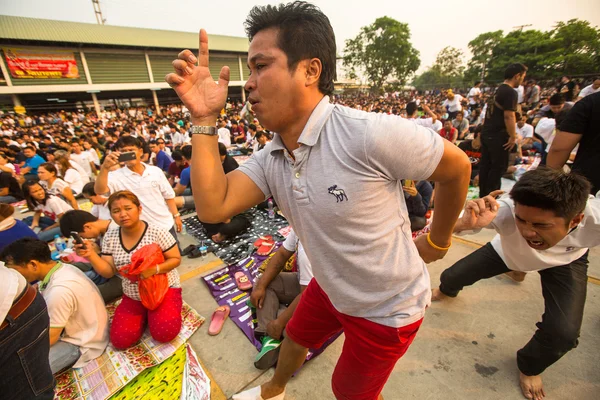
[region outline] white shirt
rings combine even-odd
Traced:
[[[521,84],[518,88],[515,88],[516,93],[517,91],[518,97],[518,104],[520,104],[523,102],[524,98],[524,88]]]
[[[110,211],[108,207],[108,202],[107,202],[102,205],[100,205],[94,204],[90,212],[90,213],[96,217],[101,220],[111,220],[112,222],[112,217]]]
[[[4,263],[0,263],[0,324],[2,324],[12,306],[14,301],[24,290],[27,284],[25,278],[19,273],[16,270],[5,267]]]
[[[100,159],[99,159],[97,151],[93,148],[83,151],[89,155],[90,159],[95,165],[100,166]]]
[[[453,99],[451,100],[447,99],[441,104],[444,108],[448,107],[448,112],[454,112],[461,111],[462,109],[461,102],[463,98],[463,97],[457,94],[455,94]]]
[[[528,124],[524,124],[522,128],[519,128],[518,123],[516,126],[516,133],[523,139],[529,138],[533,137],[534,131],[534,129],[532,125]]]
[[[53,195],[49,195],[46,201],[46,204],[38,204],[35,209],[41,211],[49,218],[58,223],[58,216],[68,211],[73,210],[73,208],[62,199],[58,197]]]
[[[80,194],[85,184],[82,178],[80,173],[76,170],[72,168],[68,169],[64,175],[63,180],[71,187],[72,191],[76,194]]]
[[[435,132],[439,132],[443,127],[443,125],[441,121],[440,120],[436,120],[436,122],[432,124],[432,128]]]
[[[600,198],[590,196],[584,212],[584,217],[581,223],[575,228],[556,245],[546,250],[536,250],[530,247],[517,228],[514,213],[514,203],[507,194],[498,199],[500,207],[496,216],[489,228],[495,229],[498,233],[491,242],[492,245],[509,269],[519,271],[537,271],[549,268],[568,264],[582,257],[590,248],[600,245]]]
[[[231,135],[229,129],[222,127],[224,128],[219,128],[217,132],[218,134],[218,141],[224,144],[225,144],[226,148],[231,146]]]
[[[90,182],[90,177],[84,169],[75,161],[70,159],[69,161],[71,166],[76,170],[78,171],[84,184]]]
[[[48,193],[59,196],[62,196],[64,189],[69,187],[70,186],[67,182],[60,178],[58,178],[53,182],[52,187],[49,187],[49,185],[47,181],[40,180],[39,183]]]
[[[413,122],[419,125],[427,128],[434,129],[435,124],[433,123],[433,119],[431,118],[407,118],[408,120]],[[437,123],[437,118],[436,121]]]
[[[131,191],[139,198],[142,208],[141,219],[168,231],[173,227],[174,223],[173,217],[164,200],[175,198],[175,193],[161,169],[155,166],[143,164],[145,168],[142,176],[125,167],[108,173],[108,185],[110,193],[114,193],[121,190],[127,190]]]
[[[289,234],[283,244],[285,249],[291,252],[297,252],[298,279],[301,286],[308,286],[308,285],[314,276],[312,271],[312,267],[302,245],[294,231],[290,230]]]
[[[48,307],[51,328],[64,328],[63,333],[60,340],[79,347],[81,356],[73,367],[78,368],[85,366],[88,362],[102,355],[109,341],[109,322],[105,304],[97,287],[81,270],[69,264],[64,264],[53,272],[45,289],[41,292]]]
[[[172,136],[172,140],[173,146],[177,146],[182,144],[185,142],[186,138],[183,134],[177,131]]]
[[[88,177],[93,177],[93,173],[91,167],[90,162],[92,162],[91,158],[89,154],[90,153],[84,152],[83,151],[79,154],[72,153],[70,156],[71,160],[75,161],[84,170]]]
[[[597,93],[600,92],[600,87],[597,89],[595,89],[591,86],[593,85],[589,85],[582,89],[578,95],[578,97],[583,98],[591,94]]]
[[[479,88],[475,87],[471,88],[468,94],[469,104],[474,105],[478,103],[475,100],[475,96],[479,95],[481,94],[481,90]]]

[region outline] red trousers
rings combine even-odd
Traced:
[[[158,342],[168,342],[174,339],[180,333],[182,322],[181,314],[182,306],[182,288],[169,288],[167,293],[163,301],[157,309],[153,310],[147,310],[140,301],[134,300],[124,295],[121,302],[115,311],[114,317],[110,329],[110,339],[113,346],[117,349],[125,349],[133,345],[138,342],[145,330],[147,320],[151,336]]]
[[[336,310],[326,294],[313,278],[302,296],[299,304],[286,328],[288,338],[305,348],[319,348],[329,337],[343,328],[345,336],[344,346],[332,377],[332,387],[335,397],[339,400],[376,400],[381,392],[398,359],[403,356],[412,342],[422,322],[422,319],[404,327],[394,328],[378,324],[363,318],[349,316]]]

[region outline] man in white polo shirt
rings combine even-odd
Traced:
[[[143,154],[143,148],[140,140],[129,135],[119,139],[115,145],[116,151],[109,154],[102,165],[94,187],[96,193],[100,195],[108,194],[123,190],[128,190],[134,193],[139,199],[142,206],[141,219],[168,231],[178,240],[176,231],[181,232],[182,224],[179,212],[175,203],[175,193],[161,169],[155,166],[146,165],[140,161]],[[136,158],[125,162],[123,167],[115,171],[109,172],[112,167],[119,163],[119,155],[127,152],[134,152]]]
[[[478,281],[513,271],[527,272],[538,271],[540,276],[545,309],[534,336],[517,354],[517,362],[520,372],[520,384],[525,398],[538,400],[544,397],[541,373],[577,345],[584,309],[587,286],[588,253],[590,248],[600,245],[600,198],[589,197],[590,183],[580,175],[570,174],[545,168],[525,172],[508,195],[503,196],[496,201],[495,197],[503,192],[497,190],[484,198],[468,202],[463,215],[456,224],[455,232],[471,231],[486,228],[495,229],[498,234],[491,242],[456,263],[441,274],[439,289],[433,290],[433,300],[440,300],[457,296],[462,289]]]
[[[328,19],[316,6],[301,1],[275,6],[257,6],[252,9],[245,24],[251,42],[248,57],[251,73],[245,87],[256,116],[265,128],[277,133],[273,140],[238,169],[225,175],[220,164],[215,123],[226,101],[229,69],[223,66],[216,85],[208,67],[208,35],[201,29],[199,59],[185,49],[173,63],[176,72],[165,77],[190,111],[193,137],[192,182],[198,215],[201,220],[214,223],[223,221],[272,195],[302,242],[315,276],[303,293],[297,308],[287,326],[274,377],[262,386],[234,396],[233,399],[283,399],[287,382],[304,361],[309,348],[319,348],[332,333],[345,328],[345,344],[332,379],[333,393],[340,399],[377,399],[397,361],[406,351],[417,333],[430,298],[430,280],[425,263],[442,258],[451,244],[452,229],[464,203],[470,176],[470,163],[465,154],[433,131],[398,116],[363,112],[330,103],[328,95],[333,92],[336,60],[335,35]],[[401,183],[402,178],[436,181],[436,196],[446,200],[437,205],[430,234],[413,241]],[[321,393],[314,398],[328,398],[331,394]]]
[[[30,282],[40,281],[39,288],[47,305],[50,318],[50,346],[49,360],[52,373],[56,373],[67,367],[83,367],[90,361],[102,355],[109,341],[109,331],[108,314],[103,300],[97,287],[82,271],[71,265],[53,261],[49,247],[45,242],[31,238],[24,238],[11,243],[3,249],[1,257],[8,267],[18,271]]]

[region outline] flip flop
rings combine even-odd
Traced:
[[[242,291],[246,291],[251,289],[253,285],[252,286],[252,282],[249,279],[243,272],[239,271],[234,274],[234,276],[238,289]]]
[[[266,235],[258,238],[254,243],[254,247],[259,248],[265,240],[266,241],[272,241],[272,236],[270,235]]]
[[[182,256],[185,256],[189,254],[196,248],[197,248],[197,245],[192,244],[192,245],[187,246],[181,253]]]
[[[212,336],[218,335],[221,331],[225,321],[228,317],[230,313],[230,307],[226,305],[222,306],[219,306],[212,315],[210,324],[208,330],[208,334]]]
[[[257,251],[257,254],[260,255],[264,256],[269,255],[274,248],[276,243],[273,241],[263,241]]]

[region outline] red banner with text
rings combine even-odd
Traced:
[[[73,51],[49,50],[42,49],[38,50],[34,49],[4,48],[4,53],[8,68],[13,78],[58,79],[66,78],[71,79],[79,78],[79,72]]]

